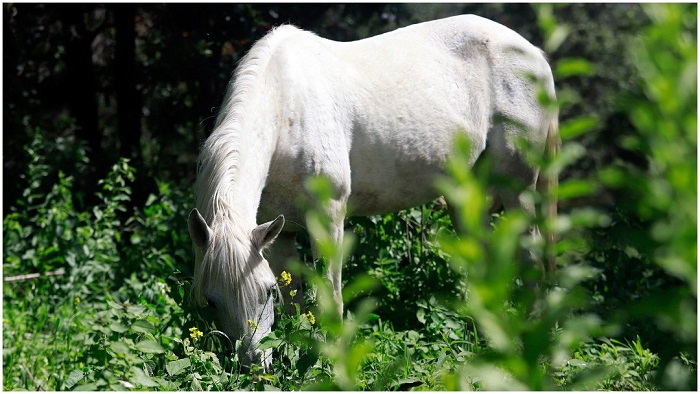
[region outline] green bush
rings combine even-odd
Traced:
[[[184,296],[182,285],[168,276],[177,274],[175,267],[188,265],[189,241],[182,227],[173,226],[182,212],[174,212],[173,193],[163,186],[159,196],[151,196],[143,212],[124,220],[131,193],[129,185],[135,173],[126,160],[121,160],[101,183],[100,203],[87,212],[75,209],[71,188],[74,177],[58,172],[55,186],[46,189],[52,180],[44,159],[48,149],[38,133],[28,152],[32,159],[25,178],[28,184],[24,194],[26,200],[18,202],[18,209],[6,216],[4,222],[4,270],[6,278],[13,274],[40,273],[37,279],[13,281],[4,285],[4,387],[13,389],[46,390],[81,389],[122,389],[134,387],[177,387],[153,381],[149,372],[166,361],[163,346],[172,345],[181,335],[184,313],[180,305]],[[148,248],[139,246],[138,238],[150,240]],[[163,242],[164,235],[170,236],[171,244]]]
[[[635,154],[636,160],[619,157],[598,171],[562,180],[556,194],[566,207],[554,223],[513,211],[492,216],[491,230],[483,227],[485,176],[460,164],[468,147],[461,141],[441,188],[460,213],[467,235],[456,236],[441,205],[436,203],[395,214],[352,220],[347,245],[323,244],[324,256],[344,255],[346,262],[344,296],[348,313],[344,322],[333,318],[329,286],[313,264],[300,264],[289,271],[305,277],[311,285],[305,308],[287,316],[278,311],[277,322],[261,346],[274,350],[271,370],[241,369],[234,347],[209,321],[204,310],[191,310],[188,300],[192,253],[185,220],[192,204],[190,194],[164,181],[141,208],[132,209],[131,184],[136,173],[127,160],[119,160],[102,182],[96,205],[83,209],[85,197],[72,190],[88,164],[82,145],[63,140],[49,145],[38,130],[26,152],[30,160],[23,174],[24,192],[3,220],[3,269],[6,280],[3,289],[3,388],[7,390],[397,390],[548,389],[619,390],[696,389],[697,301],[697,176],[696,5],[671,4],[644,6],[651,22],[631,47],[640,81],[618,100],[629,126],[614,143]],[[518,250],[529,246],[542,256],[544,247],[524,235],[533,223],[558,230],[560,240],[556,249],[560,270],[552,286],[528,287],[532,269],[518,263]],[[591,113],[561,119],[562,155],[542,163],[544,171],[561,172],[587,154],[579,138],[608,124]],[[555,50],[566,30],[554,20],[554,8],[544,5],[537,9],[549,48]],[[596,66],[581,59],[559,59],[554,66],[558,80],[597,72]],[[327,241],[327,223],[316,209],[309,210],[309,237]],[[615,205],[581,204],[606,192],[615,196]],[[320,204],[328,193],[322,179],[309,183]],[[576,105],[575,95],[562,88],[559,105]],[[42,274],[29,280],[16,275]],[[532,195],[540,204],[543,196]]]

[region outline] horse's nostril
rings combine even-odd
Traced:
[[[207,303],[209,307],[216,309],[216,304],[211,298],[207,297],[206,296]]]

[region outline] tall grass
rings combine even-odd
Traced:
[[[62,271],[66,274],[3,283],[3,388],[7,390],[384,390],[561,389],[610,390],[696,389],[697,340],[696,147],[696,5],[670,4],[645,6],[653,23],[631,48],[638,61],[642,85],[619,100],[631,124],[617,143],[643,157],[646,165],[633,165],[621,158],[583,179],[563,179],[556,193],[570,207],[552,224],[516,211],[491,216],[491,229],[484,228],[486,174],[470,172],[463,164],[469,146],[459,140],[447,176],[440,183],[447,199],[460,213],[465,234],[456,236],[440,203],[380,217],[353,219],[346,246],[328,243],[328,224],[318,208],[330,193],[323,179],[309,181],[309,234],[299,238],[303,259],[288,271],[310,283],[304,307],[287,316],[279,309],[274,330],[261,345],[274,350],[271,370],[240,370],[234,347],[212,327],[205,310],[191,310],[188,300],[192,256],[185,223],[192,197],[163,181],[141,210],[130,207],[133,169],[127,160],[118,161],[103,181],[98,205],[82,211],[73,191],[73,181],[87,164],[82,146],[61,150],[43,140],[40,132],[27,148],[26,191],[3,220],[3,272],[5,276]],[[542,256],[544,245],[531,242],[526,229],[535,224],[556,228],[560,241],[556,250],[560,270],[552,286],[531,287],[529,279],[535,271],[519,261],[519,250],[530,248]],[[308,237],[322,241],[323,256],[342,256],[346,261],[344,296],[348,316],[341,322],[334,318],[329,286],[323,278],[321,264],[308,258]],[[545,171],[560,172],[586,153],[577,137],[602,130],[593,113],[561,121],[562,155],[542,164]],[[538,8],[549,49],[554,52],[568,30],[555,21],[556,9],[546,4]],[[598,71],[583,59],[560,59],[554,67],[558,80]],[[576,204],[581,197],[593,198],[602,190],[611,191],[620,201],[614,208]],[[57,171],[46,158],[65,154],[73,170]],[[558,105],[570,104],[576,95],[563,90]]]

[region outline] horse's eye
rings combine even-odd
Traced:
[[[206,296],[207,303],[209,307],[216,309],[216,304],[211,298],[207,297]]]

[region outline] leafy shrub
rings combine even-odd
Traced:
[[[179,305],[185,292],[176,280],[167,282],[168,275],[176,274],[173,267],[184,265],[189,248],[181,228],[170,233],[180,254],[170,255],[169,248],[156,249],[164,232],[153,232],[173,223],[165,215],[174,208],[170,193],[164,188],[146,204],[146,215],[124,220],[131,193],[129,185],[135,173],[126,160],[121,160],[103,181],[98,205],[87,211],[78,211],[72,201],[72,177],[59,172],[53,188],[45,187],[51,181],[44,157],[48,149],[38,133],[28,152],[32,158],[26,177],[28,185],[18,209],[6,216],[4,223],[4,274],[35,273],[45,275],[27,282],[21,281],[10,282],[4,286],[4,310],[5,386],[30,389],[120,389],[138,387],[176,387],[156,382],[149,373],[157,364],[155,355],[166,353],[162,346],[172,344],[181,334],[184,312]],[[149,237],[153,243],[146,253],[137,246],[138,242],[125,243],[128,223],[133,239]],[[175,301],[170,294],[177,294],[179,301]],[[122,264],[127,259],[136,265]],[[50,271],[59,275],[46,276]]]
[[[583,389],[611,390],[696,389],[697,268],[696,219],[696,76],[695,5],[648,5],[650,25],[633,48],[638,57],[640,85],[621,101],[630,125],[618,143],[645,159],[645,166],[619,159],[592,176],[562,180],[557,197],[570,205],[553,224],[518,212],[495,215],[489,232],[482,226],[484,186],[489,181],[459,165],[468,147],[460,143],[450,176],[441,182],[447,198],[460,210],[468,236],[457,236],[449,227],[445,212],[436,204],[380,217],[355,219],[346,246],[323,242],[323,255],[347,257],[344,292],[348,315],[342,322],[334,318],[329,286],[317,270],[301,263],[293,275],[302,274],[312,286],[307,304],[288,317],[279,312],[273,332],[261,345],[273,350],[272,370],[240,368],[234,347],[204,316],[207,312],[190,310],[188,303],[191,249],[185,223],[191,196],[162,181],[142,209],[131,210],[131,182],[135,171],[121,159],[102,182],[97,205],[86,210],[71,189],[86,165],[80,144],[49,146],[38,133],[26,150],[31,159],[25,173],[26,192],[4,219],[4,276],[32,273],[65,273],[5,283],[3,290],[3,387],[8,390],[327,390]],[[544,247],[523,235],[533,223],[559,230],[560,240],[556,251],[562,268],[552,287],[527,288],[532,270],[518,263],[518,249],[529,246],[542,256]],[[563,153],[553,161],[543,161],[544,171],[558,172],[580,159],[585,151],[576,138],[600,126],[595,116],[585,114],[562,121]],[[545,4],[538,11],[547,40],[553,49],[562,31]],[[619,198],[614,209],[572,204],[580,198],[595,197],[603,189]],[[314,209],[309,211],[310,237],[327,241],[327,221]],[[554,66],[561,78],[594,69],[587,62],[577,59]],[[56,150],[76,163],[58,172],[52,160]],[[320,179],[309,184],[322,204],[325,186]],[[561,103],[571,102],[564,90]]]
[[[444,204],[433,203],[400,212],[364,218],[351,218],[349,223],[357,240],[357,246],[347,261],[344,275],[351,278],[366,273],[378,280],[382,286],[372,293],[379,302],[377,312],[394,323],[399,328],[407,328],[416,325],[415,314],[416,303],[427,301],[426,297],[452,298],[456,296],[459,277],[449,266],[447,255],[442,252],[437,241],[439,234],[453,232]]]

